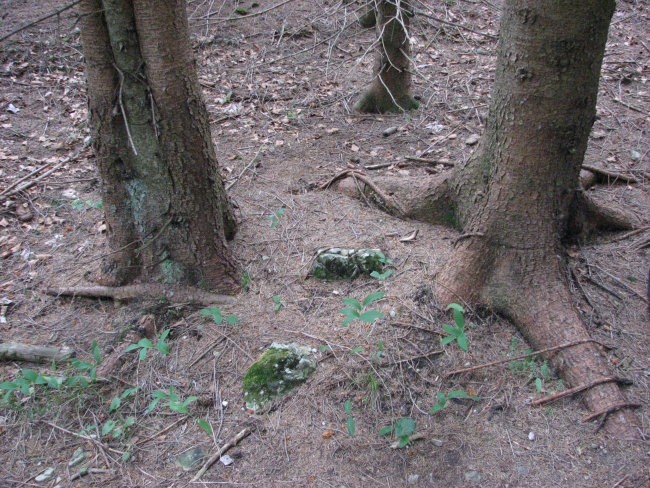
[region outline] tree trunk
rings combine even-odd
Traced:
[[[453,226],[464,231],[449,260],[436,278],[436,294],[443,303],[461,301],[488,308],[511,319],[535,349],[589,339],[588,333],[575,309],[568,287],[561,240],[580,229],[578,222],[604,215],[580,191],[579,176],[590,131],[595,118],[599,76],[614,0],[592,0],[577,2],[506,0],[502,16],[495,83],[493,88],[487,125],[479,146],[468,162],[450,175],[443,175],[427,182],[419,181],[411,188],[399,187],[400,182],[392,182],[386,192],[397,197],[405,216]],[[599,379],[611,377],[605,360],[594,343],[585,343],[553,353],[549,358],[571,386],[588,385]],[[606,412],[606,429],[617,436],[638,436],[638,420],[625,405],[630,406],[616,383],[610,382],[591,387],[582,396],[591,412]],[[625,221],[618,213],[606,219],[605,225],[624,226]],[[344,191],[351,192],[349,183]]]
[[[419,103],[410,96],[410,43],[408,34],[409,18],[413,14],[408,0],[378,0],[375,13],[378,37],[376,60],[374,71],[374,78],[370,86],[355,105],[356,111],[369,113],[402,112],[417,108]]]
[[[103,185],[102,195],[111,253],[105,258],[98,281],[107,285],[124,285],[139,277],[146,280],[161,278],[164,283],[187,284],[229,293],[239,290],[239,270],[226,242],[235,233],[235,222],[218,168],[190,44],[185,5],[183,0],[83,0],[80,8],[83,16],[82,42],[87,63],[88,94],[93,141]]]

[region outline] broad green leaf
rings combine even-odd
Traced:
[[[398,440],[398,448],[402,448],[409,444],[410,442],[410,436],[400,436]]]
[[[459,346],[463,351],[467,352],[469,347],[469,342],[467,336],[463,334],[462,334],[457,337],[457,341]]]
[[[395,422],[395,435],[398,437],[410,436],[415,432],[416,428],[416,421],[409,417],[402,417]]]
[[[209,435],[211,436],[213,432],[213,430],[210,423],[204,419],[197,419],[196,422],[199,427]]]
[[[343,303],[354,309],[358,311],[361,311],[363,307],[361,303],[357,300],[353,298],[349,297],[346,297],[342,299]]]
[[[96,365],[100,364],[102,360],[100,350],[97,342],[95,339],[92,344],[91,349],[91,353]]]
[[[363,351],[364,353],[364,348],[362,346],[358,346],[354,348],[349,351],[353,354],[361,354]]]
[[[382,428],[381,428],[379,432],[379,435],[383,437],[385,437],[393,433],[393,426],[386,426]]]
[[[5,390],[10,392],[15,390],[19,388],[18,387],[17,383],[13,382],[2,382],[4,383],[0,383],[0,390]]]
[[[384,317],[383,313],[377,310],[368,310],[360,315],[358,318],[363,322],[372,323],[376,320]]]
[[[105,422],[104,423],[101,430],[101,435],[104,436],[108,435],[110,432],[114,430],[117,424],[118,423],[114,420],[110,419]]]
[[[369,294],[363,301],[362,303],[364,307],[365,307],[383,298],[384,298],[385,294],[383,291],[379,290]]]
[[[460,332],[459,329],[449,324],[443,324],[442,327],[445,332],[450,335],[454,337],[458,336]]]
[[[199,314],[206,316],[211,317],[216,324],[221,324],[223,320],[222,314],[221,311],[219,307],[209,307],[211,308],[202,309]]]
[[[447,345],[456,340],[457,339],[453,336],[447,335],[449,336],[442,337],[440,340],[441,347]]]
[[[353,417],[348,417],[346,420],[346,427],[347,433],[352,437],[356,436],[355,435],[356,425],[355,420]]]
[[[237,324],[239,320],[237,316],[235,315],[229,315],[226,319],[226,323],[229,325],[235,325]]]
[[[543,390],[543,382],[541,378],[536,378],[535,381],[535,387],[537,392],[541,393]]]
[[[434,414],[442,410],[446,407],[446,400],[444,401],[440,401],[434,405],[431,409],[431,413]]]
[[[344,410],[348,415],[351,414],[352,410],[352,404],[350,400],[346,400],[344,403]]]
[[[380,273],[376,271],[372,271],[370,274],[371,277],[380,280],[384,280],[391,276],[393,272],[392,270],[387,270],[386,272]]]
[[[120,396],[120,397],[122,400],[127,398],[136,394],[138,390],[138,387],[132,387],[134,388],[129,388],[124,390]]]
[[[146,357],[148,350],[147,348],[141,348],[139,354],[139,360],[142,361],[146,358]]]
[[[26,369],[22,370],[22,377],[26,380],[34,384],[40,375],[36,371],[29,369]]]
[[[127,428],[135,424],[136,418],[132,416],[128,416],[125,420],[124,423],[124,427]]]
[[[109,412],[113,412],[117,410],[121,405],[121,401],[120,397],[116,396],[115,398],[114,396],[109,406]]]
[[[451,303],[445,308],[448,310],[452,310],[457,311],[461,313],[463,313],[465,312],[462,306],[456,303]]]
[[[196,396],[189,396],[183,401],[183,405],[187,406],[197,400],[198,400],[198,397]]]
[[[160,400],[160,398],[154,398],[150,404],[147,407],[144,412],[146,414],[148,414],[155,409]]]
[[[169,393],[163,390],[157,390],[151,393],[152,397],[152,398],[160,400],[163,399],[168,399],[170,395],[169,394]]]
[[[459,399],[465,399],[469,398],[469,397],[468,393],[464,390],[453,390],[447,394],[447,398],[450,399],[454,398]]]

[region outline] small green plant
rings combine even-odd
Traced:
[[[210,308],[202,309],[200,312],[201,315],[207,316],[212,318],[215,324],[220,325],[224,323],[224,322],[229,325],[236,325],[240,319],[235,315],[229,315],[224,317],[219,307],[208,307]]]
[[[274,312],[278,312],[287,305],[281,300],[281,299],[278,295],[274,295],[273,298],[274,308]]]
[[[276,211],[271,213],[268,218],[269,218],[271,228],[276,228],[280,222],[281,219],[284,214],[284,209],[285,208],[281,207],[276,210]]]
[[[477,396],[471,395],[464,390],[460,389],[451,391],[447,394],[440,392],[437,393],[437,401],[435,405],[431,408],[431,413],[433,414],[437,413],[446,408],[448,404],[449,400],[458,399],[470,399],[476,401],[479,399]]]
[[[145,414],[148,414],[155,409],[160,402],[165,406],[174,412],[189,415],[189,405],[199,398],[195,396],[190,396],[183,400],[181,399],[172,386],[167,391],[158,389],[152,393],[152,400],[145,410]]]
[[[381,281],[385,280],[393,274],[393,270],[387,270],[382,273],[380,273],[377,271],[372,271],[370,274],[371,277]]]
[[[171,330],[166,328],[160,335],[155,345],[149,338],[141,338],[137,343],[131,344],[126,348],[126,352],[137,350],[139,351],[139,360],[143,361],[146,357],[149,350],[157,350],[161,355],[166,356],[169,354],[170,350],[169,346],[166,341],[166,340]]]
[[[251,278],[248,272],[244,271],[242,274],[241,279],[241,283],[242,289],[247,292],[250,288],[251,282]]]
[[[383,356],[385,348],[382,340],[378,340],[377,345],[377,349],[374,355],[374,356],[377,360],[381,360]]]
[[[346,400],[344,403],[344,408],[346,415],[346,428],[347,432],[350,437],[354,437],[356,430],[356,424],[355,419],[352,415],[352,404],[350,400]]]
[[[393,421],[389,426],[384,427],[379,431],[379,435],[383,437],[390,435],[394,435],[398,441],[397,447],[402,448],[406,447],[411,442],[411,438],[416,429],[416,421],[410,417],[403,417]]]
[[[451,309],[453,318],[455,325],[447,324],[443,324],[442,327],[446,334],[445,336],[440,339],[441,346],[444,346],[456,341],[460,349],[467,352],[469,347],[469,341],[465,333],[465,328],[464,309],[458,304],[452,303],[447,306],[447,310]]]
[[[103,204],[101,199],[97,200],[87,200],[75,199],[70,202],[70,205],[74,210],[79,211],[84,210],[86,207],[96,209],[103,209]]]
[[[537,393],[543,393],[549,390],[545,385],[552,377],[552,372],[546,360],[540,362],[532,355],[518,360],[514,360],[509,363],[510,370],[514,373],[527,377],[528,381],[532,382]],[[518,341],[516,337],[512,337],[510,348],[511,352],[515,352],[518,346]],[[550,391],[560,391],[564,389],[564,383],[560,380],[558,380],[555,388]],[[524,354],[532,354],[532,349],[528,348],[524,350]]]
[[[342,300],[346,307],[340,310],[341,313],[347,317],[342,321],[342,326],[347,326],[355,320],[368,323],[372,323],[378,319],[383,318],[384,314],[377,310],[373,309],[367,309],[368,306],[384,298],[385,294],[383,291],[375,291],[366,296],[362,302],[350,297],[343,298]]]
[[[110,404],[108,410],[110,414],[118,410],[121,406],[123,401],[128,398],[135,395],[139,389],[136,387],[133,388],[129,388],[124,390],[120,395],[113,397]]]

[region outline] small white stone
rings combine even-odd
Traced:
[[[535,433],[531,431],[531,432],[528,433],[528,438],[530,441],[534,441],[535,439]]]

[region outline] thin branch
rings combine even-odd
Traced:
[[[448,21],[432,15],[420,10],[415,10],[416,15],[421,15],[424,17],[439,23],[466,30],[466,31],[489,38],[494,39],[498,39],[498,36],[481,32],[468,27],[463,25]]]
[[[0,38],[0,42],[1,42],[18,33],[24,30],[48,19],[52,17],[56,16],[73,7],[83,0],[76,0],[71,3],[51,13],[39,18],[24,25],[7,34]]]
[[[517,360],[533,357],[538,355],[563,349],[591,342],[601,345],[599,342],[592,339],[585,339],[543,349],[534,352],[500,360],[490,362],[475,366],[452,371],[446,374],[445,377],[449,377],[455,375],[470,372],[489,367],[506,363]]]
[[[28,189],[34,186],[41,181],[59,169],[65,164],[70,161],[70,158],[65,159],[67,160],[62,161],[47,171],[40,175],[36,178],[6,193],[3,192],[0,196],[9,197]]]
[[[411,161],[424,163],[431,164],[438,164],[450,167],[454,167],[455,165],[454,163],[446,161],[442,161],[431,159],[424,158],[420,157],[410,156],[405,156],[405,159]]]
[[[129,124],[125,109],[122,100],[124,78],[124,74],[117,65],[113,64],[119,75],[119,87],[118,102],[124,122],[127,135],[130,145],[133,151],[136,157],[138,153],[131,135]],[[154,121],[155,124],[155,118]]]
[[[254,17],[262,15],[293,1],[294,0],[284,0],[284,1],[260,11],[236,17],[231,17],[217,18],[213,20],[220,21],[235,21]],[[208,19],[212,16],[217,14],[218,12],[213,13],[209,13],[200,19]]]
[[[249,428],[245,428],[241,431],[233,438],[225,444],[206,461],[202,467],[196,474],[192,479],[191,482],[195,482],[199,480],[212,465],[226,452],[231,448],[236,446],[239,442],[251,434],[251,430]]]
[[[597,418],[602,415],[606,417],[610,414],[622,409],[627,408],[639,408],[641,405],[637,403],[627,402],[622,402],[608,407],[602,410],[588,415],[582,418],[583,422],[588,422]]]
[[[538,406],[558,400],[566,397],[571,396],[601,384],[613,382],[620,382],[620,378],[610,377],[605,377],[593,381],[587,384],[581,385],[546,396],[531,403],[531,406]]]
[[[619,173],[611,172],[607,170],[589,165],[582,164],[582,168],[598,176],[604,177],[608,179],[614,180],[614,182],[619,181],[626,183],[639,183],[638,179],[632,176],[626,175]]]

